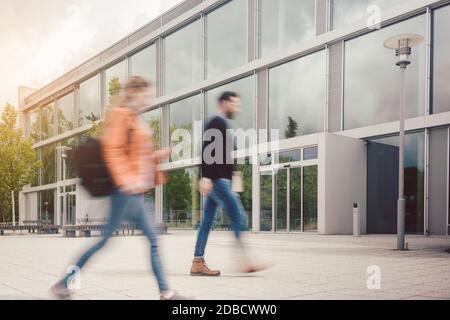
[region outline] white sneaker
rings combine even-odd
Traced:
[[[190,298],[188,298],[179,294],[177,291],[173,290],[169,290],[162,292],[160,296],[160,300],[193,300]]]

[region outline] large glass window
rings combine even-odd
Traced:
[[[100,119],[101,115],[100,98],[100,75],[96,75],[80,84],[79,94],[80,100],[78,120],[79,127],[96,121]]]
[[[41,114],[40,112],[41,119],[40,124],[41,122],[41,140],[44,140],[54,136],[55,132],[54,127],[54,103],[51,103],[41,108]]]
[[[114,103],[115,99],[120,93],[127,79],[127,69],[126,60],[124,60],[106,70],[105,73],[105,81],[106,89],[105,87],[106,100],[105,100],[108,107],[109,107]]]
[[[163,199],[163,221],[170,228],[192,228],[197,226],[200,220],[200,195],[197,188],[199,176],[199,167],[191,168],[175,170],[168,173],[168,183],[164,186]]]
[[[201,96],[197,95],[174,103],[169,106],[169,131],[170,145],[175,147],[171,156],[171,161],[186,160],[196,156],[200,156],[201,152]],[[197,123],[197,130],[195,130],[195,123]]]
[[[43,166],[41,170],[42,172],[42,185],[50,184],[56,182],[56,155],[55,144],[50,144],[40,149],[41,157],[42,162]]]
[[[67,180],[75,178],[77,175],[75,168],[73,166],[73,161],[72,156],[74,151],[76,147],[76,141],[75,137],[74,137],[61,141],[60,146],[60,158],[61,162],[60,164],[61,174],[60,178],[63,179],[65,178]]]
[[[400,80],[399,68],[395,65],[396,59],[394,51],[386,49],[383,44],[385,40],[394,35],[405,33],[415,33],[426,36],[426,19],[424,15],[417,17],[346,42],[345,47],[345,77],[344,100],[344,129],[351,129],[399,120]],[[417,117],[424,114],[425,75],[426,63],[425,43],[414,49],[411,58],[411,63],[406,72],[406,104],[405,117],[410,118]]]
[[[336,28],[350,24],[359,20],[365,17],[369,18],[371,14],[374,16],[378,14],[383,14],[383,10],[388,9],[408,0],[331,0],[332,8],[332,20],[333,28]]]
[[[273,224],[273,204],[272,193],[273,175],[272,171],[266,171],[262,172],[261,171],[260,182],[260,231],[272,231],[273,229],[272,222]]]
[[[246,63],[248,58],[247,53],[247,43],[248,39],[247,30],[247,18],[248,4],[246,0],[232,0],[214,11],[207,15],[207,74],[209,78],[230,70]]]
[[[242,203],[244,209],[244,213],[243,230],[252,230],[252,165],[249,158],[245,159],[240,159],[236,165],[234,169],[242,174],[243,182],[243,192],[239,192],[239,197]],[[229,230],[231,223],[229,216],[224,210],[225,209],[221,208],[217,215],[215,224],[214,228],[221,230]]]
[[[29,136],[32,140],[35,143],[39,141],[40,141],[40,110],[41,109],[37,108],[28,113],[28,128]]]
[[[33,172],[33,174],[31,184],[32,187],[38,186],[40,183],[40,175],[41,169],[38,169]],[[37,160],[40,160],[40,150],[38,149],[34,149],[35,155]]]
[[[221,94],[226,91],[232,91],[237,93],[240,97],[240,112],[236,115],[235,119],[230,121],[233,128],[238,129],[243,129],[245,130],[254,128],[255,108],[255,92],[254,77],[252,76],[233,82],[211,90],[207,92],[207,118],[217,114],[219,110],[218,107],[218,100]]]
[[[70,130],[74,129],[75,125],[75,112],[74,99],[74,95],[75,94],[71,93],[57,100],[56,105],[57,114],[58,128],[58,133],[60,134]]]
[[[367,151],[367,157],[368,161],[367,170],[368,179],[367,190],[368,199],[367,206],[367,214],[368,218],[367,225],[369,233],[379,233],[383,234],[396,233],[397,225],[397,209],[399,170],[399,139],[397,135],[393,137],[383,138],[370,140]],[[424,226],[424,146],[425,136],[423,132],[407,134],[405,144],[405,176],[404,181],[405,185],[406,215],[405,226],[408,233],[418,233],[423,234]]]
[[[201,72],[201,50],[202,52],[201,31],[202,25],[200,20],[196,20],[183,28],[166,37],[164,40],[164,92],[167,94],[192,85],[202,79]]]
[[[131,68],[130,73],[131,75],[140,76],[145,78],[149,81],[151,81],[152,87],[152,93],[154,97],[156,94],[156,45],[152,45],[135,54],[130,58],[131,62],[130,64]]]
[[[433,112],[436,113],[450,111],[450,51],[450,39],[447,32],[450,30],[450,6],[447,6],[434,12],[434,41],[433,45],[434,49],[434,57],[433,62],[434,66],[433,73]]]
[[[284,0],[280,1],[268,0],[260,0],[261,9],[261,56],[265,56],[273,53],[281,49],[287,48],[293,45],[296,45],[315,36],[316,29],[315,22],[315,0],[306,0],[302,1],[294,0]]]
[[[302,176],[303,184],[303,231],[316,231],[318,228],[318,219],[317,221],[318,213],[318,166],[309,166],[303,168],[303,178]]]
[[[38,215],[38,219],[44,221],[49,224],[55,224],[56,222],[55,199],[55,190],[44,190],[46,191],[42,191],[38,192],[38,198],[39,204],[38,208],[39,210]]]
[[[142,115],[142,119],[148,127],[152,132],[153,142],[156,149],[159,149],[161,145],[161,134],[162,130],[161,125],[161,109],[156,109],[145,113]]]
[[[278,129],[280,139],[288,138],[320,132],[324,130],[324,117],[326,86],[326,56],[324,51],[309,55],[274,68],[269,70],[269,127],[272,129]]]

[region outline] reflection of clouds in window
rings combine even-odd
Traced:
[[[424,168],[424,132],[419,132],[417,133],[407,133],[405,136],[405,168],[412,167],[417,167],[419,171],[423,172]],[[399,147],[399,136],[392,136],[394,137],[389,137],[369,140],[372,142],[383,144],[392,146]]]
[[[41,134],[41,139],[44,140],[49,138],[53,136],[55,132],[54,131],[54,103],[45,106],[41,108],[40,118]]]
[[[209,118],[219,113],[218,104],[218,99],[223,92],[228,91],[236,92],[240,97],[240,112],[236,115],[235,119],[230,121],[231,127],[238,129],[245,129],[245,130],[254,128],[254,111],[255,101],[254,77],[250,76],[211,90],[207,92],[207,117]]]
[[[194,121],[201,121],[201,95],[197,95],[174,103],[169,106],[169,139],[171,145],[173,146],[179,143],[172,140],[174,134],[182,132],[179,130],[186,130],[190,133],[192,142],[191,146],[191,150],[194,150],[194,142],[198,147],[200,143],[201,137],[195,137],[194,126]],[[186,155],[183,155],[183,159],[190,158]],[[178,159],[170,159],[173,161],[180,160]]]
[[[276,1],[270,0],[261,0],[261,45],[262,57],[273,53],[280,49],[287,48],[293,45],[296,45],[306,40],[313,38],[315,34],[315,0],[309,0],[304,1],[290,0]]]
[[[207,48],[208,64],[207,69],[209,78],[230,70],[247,62],[247,1],[243,0],[234,0],[212,12],[207,15]]]
[[[270,129],[280,129],[280,137],[284,137],[289,123],[289,116],[298,126],[294,135],[299,136],[319,132],[323,130],[323,125],[325,103],[326,77],[326,56],[324,50],[301,58],[274,68],[269,71],[269,119]]]
[[[74,121],[75,116],[74,101],[74,95],[75,94],[71,93],[57,100],[56,104],[57,108],[58,126],[58,133],[62,134],[61,133],[72,130],[75,126]]]
[[[40,138],[40,133],[39,116],[40,112],[39,108],[34,109],[34,110],[29,112],[29,118],[28,123],[29,129],[29,135],[33,141],[34,142],[38,142]]]
[[[435,25],[434,26],[435,33],[434,34],[434,59],[433,82],[434,89],[433,102],[433,111],[434,113],[450,111],[450,40],[447,32],[450,30],[450,5],[441,9],[435,11],[434,20]]]
[[[80,97],[79,116],[78,115],[79,122],[79,126],[84,125],[100,119],[100,105],[99,86],[100,76],[98,75],[91,78],[80,84],[79,97]]]
[[[426,36],[426,19],[423,15],[346,42],[345,51],[344,124],[345,129],[350,129],[398,120],[400,79],[399,67],[395,66],[396,59],[394,51],[386,49],[383,44],[386,39],[394,35],[404,33],[416,33]],[[411,57],[412,64],[408,68],[406,72],[406,107],[405,114],[407,118],[413,118],[424,114],[425,92],[425,47],[423,43],[420,47],[414,48]]]
[[[165,73],[164,77],[165,83],[164,89],[166,94],[189,86],[200,80],[201,80],[201,23],[199,19],[181,29],[166,37],[164,41],[164,67]]]
[[[407,1],[408,0],[332,0],[333,23],[333,27],[336,28],[350,24],[368,16],[367,10],[369,6],[373,6],[374,5],[380,7],[381,10],[390,8]]]
[[[135,54],[130,58],[131,74],[134,75],[143,77],[147,80],[151,82],[152,86],[152,94],[155,95],[156,91],[155,92],[156,76],[156,45],[152,45],[142,50]]]

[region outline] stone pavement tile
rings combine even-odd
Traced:
[[[437,291],[432,291],[420,296],[434,298],[438,298],[450,300],[450,290],[435,290]]]
[[[171,235],[161,237],[160,246],[169,281],[180,293],[190,295],[191,291],[201,299],[295,299],[305,295],[311,298],[338,299],[342,296],[358,299],[406,299],[405,294],[431,294],[440,295],[450,289],[450,274],[447,254],[443,254],[439,246],[443,243],[448,243],[448,239],[408,238],[412,245],[420,249],[404,253],[394,252],[395,236],[371,236],[357,238],[342,236],[260,234],[248,235],[248,243],[255,258],[277,262],[275,266],[252,277],[244,277],[235,273],[231,234],[223,232],[213,232],[208,245],[208,264],[223,271],[223,276],[215,279],[189,277],[189,270],[196,233],[192,231],[171,231]],[[0,262],[0,286],[3,281],[17,291],[4,290],[3,296],[45,297],[49,286],[61,277],[63,271],[82,250],[96,242],[99,238],[85,239],[81,238],[71,239],[57,236],[4,237]],[[75,295],[80,299],[96,298],[101,297],[125,299],[157,299],[157,287],[149,267],[147,242],[141,237],[120,237],[112,239],[110,248],[106,248],[82,273],[82,290]],[[366,270],[369,265],[380,265],[382,273],[382,291],[369,291],[366,286],[367,277]]]
[[[159,291],[157,287],[153,287],[134,289],[120,290],[115,292],[115,293],[138,299],[142,298],[145,300],[153,300],[158,298],[159,296]],[[177,288],[176,290],[181,294],[186,294],[184,290],[180,290]]]
[[[301,295],[294,297],[290,298],[290,300],[356,300],[357,298],[353,296],[342,294],[344,293],[338,292],[321,292],[323,293],[318,293],[305,295]]]
[[[22,294],[18,293],[20,294],[16,294],[6,295],[0,294],[0,301],[3,300],[37,300],[38,298],[23,294]]]
[[[415,296],[407,298],[404,300],[450,300],[448,299],[440,298],[436,298],[424,296]]]
[[[17,296],[18,298],[22,297],[24,299],[29,299],[34,298],[33,296],[24,292],[18,290],[14,288],[0,284],[0,300],[5,299],[5,300],[9,300],[12,297]]]
[[[95,294],[81,295],[82,298],[85,298],[89,300],[133,300],[133,298],[127,295],[116,292],[108,292],[110,293]]]
[[[391,294],[397,294],[401,295],[402,299],[403,299],[414,296],[424,296],[433,291],[432,290],[431,288],[427,286],[419,286],[415,285],[417,286],[406,287],[398,289],[391,290],[387,291]]]

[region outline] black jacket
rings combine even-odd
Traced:
[[[234,144],[233,141],[233,136],[227,132],[228,127],[227,122],[223,117],[215,116],[209,122],[205,129],[204,140],[202,150],[202,176],[211,180],[222,179],[232,179],[233,167],[232,153]],[[211,144],[215,142],[215,134],[220,132],[222,139],[222,144],[215,144],[208,148]],[[211,164],[211,160],[208,161],[208,155],[213,156],[215,160]],[[208,130],[215,129],[214,131],[209,131],[210,133],[208,136]],[[223,150],[216,150],[221,147]],[[217,152],[220,152],[218,155]]]

